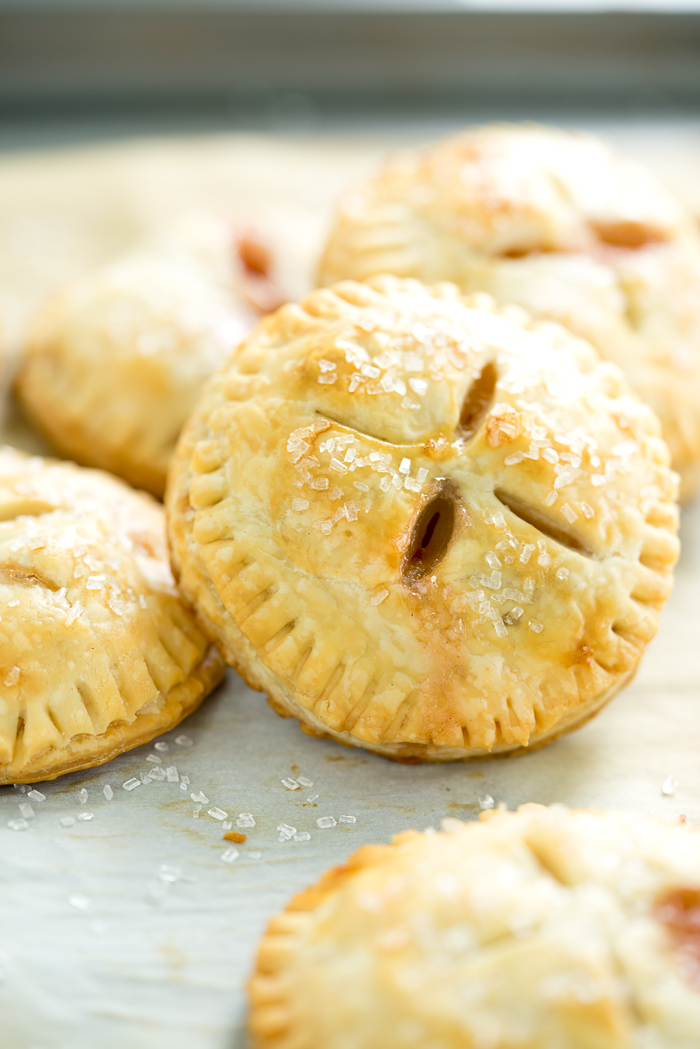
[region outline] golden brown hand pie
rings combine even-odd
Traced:
[[[683,497],[691,495],[700,482],[700,230],[644,169],[618,156],[592,136],[527,125],[485,127],[467,131],[419,151],[404,153],[344,198],[321,265],[320,284],[390,272],[427,281],[452,280],[464,291],[486,290],[501,302],[518,302],[535,315],[556,319],[591,341],[604,357],[621,365],[633,387],[659,414],[675,468],[681,472]]]
[[[255,1049],[536,1049],[696,1049],[700,1043],[700,835],[696,827],[636,813],[589,811],[527,804],[514,813],[491,810],[478,824],[446,819],[442,833],[404,832],[388,846],[367,846],[295,899],[272,921],[262,941],[250,988],[252,1033]]]
[[[168,462],[179,434],[202,385],[263,312],[279,305],[281,300],[269,278],[271,259],[265,247],[248,234],[235,239],[230,226],[222,221],[187,222],[167,243],[144,249],[76,282],[48,304],[36,323],[16,383],[17,394],[31,420],[61,453],[86,465],[103,467],[160,497],[163,493]]]
[[[0,784],[50,780],[65,772],[95,766],[170,729],[195,709],[224,675],[223,661],[178,597],[167,562],[162,509],[148,496],[135,492],[105,473],[34,457],[7,447],[0,449]]]
[[[173,566],[183,592],[232,665],[282,713],[296,715],[308,730],[404,760],[450,760],[504,753],[549,740],[589,718],[632,676],[671,587],[671,569],[677,556],[675,482],[655,415],[630,392],[623,375],[586,343],[551,322],[531,324],[518,307],[496,309],[486,295],[463,299],[454,285],[426,286],[390,277],[319,291],[263,320],[202,393],[172,462],[167,501]]]

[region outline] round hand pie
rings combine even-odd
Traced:
[[[697,828],[640,814],[592,811],[525,805],[515,813],[491,810],[478,824],[446,819],[442,833],[405,831],[388,846],[367,846],[295,899],[271,923],[262,942],[250,988],[254,1049],[487,1049],[697,1049],[700,1026],[700,835]]]
[[[326,285],[345,278],[361,279],[387,272],[428,281],[453,280],[464,291],[487,290],[500,302],[519,302],[535,315],[556,319],[591,341],[602,356],[621,365],[634,389],[657,411],[686,497],[700,484],[700,236],[692,217],[683,213],[646,171],[619,157],[592,136],[524,125],[486,127],[462,133],[421,151],[403,154],[344,199],[321,266],[320,282]]]
[[[589,718],[631,677],[671,587],[671,570],[677,555],[675,481],[653,412],[629,392],[622,373],[585,343],[551,322],[531,325],[518,307],[497,311],[486,296],[462,298],[453,284],[433,287],[389,277],[320,291],[264,320],[205,389],[173,458],[167,501],[173,566],[184,593],[228,658],[252,686],[264,690],[280,713],[296,715],[309,731],[405,760],[451,760],[509,752],[551,739]]]
[[[281,303],[267,275],[271,263],[265,248],[249,236],[235,241],[228,223],[203,221],[181,230],[169,243],[135,253],[97,273],[84,277],[49,303],[36,323],[16,382],[17,394],[31,420],[61,453],[84,464],[107,469],[158,496],[163,495],[167,466],[179,433],[203,383],[262,314]]]
[[[162,509],[152,500],[103,473],[29,456],[6,447],[0,450],[0,784],[48,780],[68,771],[95,766],[172,728],[194,710],[223,677],[224,663],[179,600],[167,562]]]

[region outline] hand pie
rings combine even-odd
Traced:
[[[446,819],[441,833],[400,833],[389,846],[366,846],[295,899],[272,921],[262,941],[250,990],[253,1049],[516,1049],[697,1049],[700,1029],[700,835],[695,827],[642,814],[525,805],[516,812],[491,811],[472,824]]]
[[[321,265],[320,284],[390,272],[427,281],[452,280],[464,291],[486,290],[501,302],[518,302],[534,315],[556,319],[593,343],[603,357],[620,365],[634,388],[659,414],[675,468],[681,473],[683,498],[692,494],[700,482],[700,234],[694,222],[642,168],[618,156],[592,136],[533,126],[487,126],[468,131],[419,151],[403,154],[344,198]]]
[[[50,780],[65,772],[95,766],[170,729],[192,712],[223,677],[225,665],[178,597],[167,562],[162,510],[153,500],[103,473],[29,456],[8,447],[0,449],[0,784]]]
[[[203,383],[266,309],[276,307],[281,301],[267,275],[271,262],[266,249],[249,235],[235,241],[228,223],[189,224],[167,243],[135,253],[97,273],[84,277],[49,303],[35,325],[16,383],[16,391],[29,417],[61,453],[86,465],[102,467],[159,496],[163,496],[167,466],[178,436]]]
[[[275,710],[298,717],[307,730],[403,760],[451,760],[506,753],[549,740],[590,718],[632,675],[671,587],[671,570],[677,556],[675,482],[655,415],[630,392],[622,373],[583,341],[552,322],[531,324],[519,307],[496,309],[487,295],[463,299],[455,285],[426,286],[390,277],[318,291],[262,321],[205,389],[184,432],[171,467],[167,504],[173,566],[182,590],[228,659],[252,686],[268,693]]]

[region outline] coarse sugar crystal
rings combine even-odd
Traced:
[[[87,789],[83,788],[79,792],[79,800],[80,804],[86,804],[88,800],[88,793]]]
[[[340,815],[338,821],[339,823],[352,824],[356,823],[357,819],[355,816],[345,815]]]
[[[193,746],[193,740],[185,734],[180,734],[175,738],[174,742],[179,746],[184,748],[188,748]]]
[[[176,766],[171,766],[166,768],[166,777],[168,782],[179,782],[179,776],[178,771]]]
[[[62,826],[67,827],[73,826],[75,823],[74,817],[70,816],[61,817],[59,821]]]
[[[494,808],[495,804],[494,798],[491,795],[487,794],[478,799],[479,801],[479,805],[481,810],[488,810]]]
[[[21,814],[25,819],[29,819],[34,817],[34,810],[29,802],[20,803],[19,807]]]
[[[24,830],[28,829],[29,825],[25,819],[21,818],[13,819],[8,821],[7,826],[11,829],[18,831]]]
[[[221,821],[227,819],[228,813],[217,807],[215,807],[208,810],[208,814],[217,821]]]
[[[209,799],[206,797],[202,791],[199,791],[191,793],[191,800],[204,804],[208,803]]]
[[[167,752],[169,748],[168,743],[164,741],[159,741],[154,744],[154,748],[158,751],[162,753]]]
[[[287,789],[291,791],[299,790],[299,783],[291,777],[286,777],[281,780],[281,782],[285,787]]]
[[[135,778],[131,778],[122,784],[123,789],[130,791],[141,785],[141,781]]]
[[[28,792],[27,796],[36,802],[42,802],[46,800],[46,797],[47,796],[35,789],[33,789]]]
[[[321,829],[326,829],[331,828],[336,826],[337,822],[334,817],[330,816],[321,817],[316,820],[317,826]]]
[[[162,764],[162,759],[156,755],[150,754],[146,757],[146,761],[154,764],[158,764],[158,765]]]
[[[232,863],[238,858],[240,854],[238,850],[232,847],[225,850],[221,857],[221,860],[226,863]]]
[[[84,811],[78,814],[78,820],[83,821],[90,821],[94,819],[94,813],[88,811]]]
[[[313,786],[313,781],[304,776],[298,776],[297,781],[300,785],[306,788],[309,788]]]
[[[108,801],[112,800],[113,796],[113,791],[112,787],[108,784],[106,784],[103,789],[103,793],[106,800]]]

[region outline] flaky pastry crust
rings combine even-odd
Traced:
[[[621,365],[634,389],[659,415],[675,468],[682,474],[681,495],[689,498],[700,484],[700,234],[696,224],[642,168],[622,158],[592,136],[529,125],[495,126],[471,129],[421,150],[403,153],[343,199],[320,268],[321,285],[388,272],[425,281],[451,280],[466,292],[484,290],[501,302],[518,302],[534,315],[556,319],[593,343],[602,356]]]
[[[485,1046],[496,1049],[697,1049],[700,1026],[700,837],[697,827],[641,814],[524,805],[515,813],[492,810],[470,825],[446,819],[441,833],[400,833],[389,846],[366,846],[296,898],[271,922],[260,945],[255,972],[249,984],[251,1033],[255,1049],[461,1049]]]
[[[52,299],[37,318],[17,375],[15,390],[31,421],[60,453],[85,465],[101,467],[162,498],[168,463],[181,429],[204,382],[262,314],[282,301],[263,270],[271,264],[265,248],[249,236],[235,239],[230,225],[219,220],[188,221],[168,242],[143,249],[82,278]]]
[[[657,625],[678,551],[675,483],[656,417],[629,390],[622,373],[582,341],[553,323],[531,323],[519,308],[497,309],[487,297],[463,298],[453,284],[432,287],[388,277],[316,292],[264,320],[206,388],[185,430],[171,467],[167,506],[173,569],[186,599],[249,685],[267,692],[276,710],[299,718],[306,730],[402,760],[451,760],[507,753],[548,741],[587,719],[630,678]]]
[[[167,560],[162,509],[148,496],[138,493],[104,473],[26,455],[8,447],[0,449],[0,784],[38,782],[78,769],[95,766],[170,729],[194,710],[223,677],[225,665],[177,594]]]

